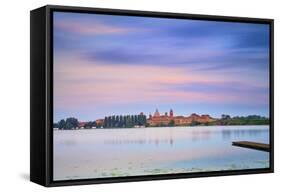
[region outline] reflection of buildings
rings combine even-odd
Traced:
[[[174,116],[172,108],[170,111],[168,116],[168,114],[166,111],[164,115],[160,115],[160,114],[157,108],[153,116],[151,114],[147,120],[147,124],[148,122],[149,126],[179,126],[197,124],[207,123],[215,121],[213,118],[208,115],[201,115],[201,116],[194,113],[189,116],[186,117],[182,116]]]

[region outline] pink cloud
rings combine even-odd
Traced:
[[[135,30],[131,28],[119,27],[111,25],[107,25],[96,21],[87,22],[83,22],[63,21],[57,21],[54,23],[54,27],[58,29],[60,29],[67,32],[75,33],[85,35],[93,35],[112,34],[118,34],[127,33],[132,31]]]
[[[238,103],[259,102],[267,100],[261,96],[256,96],[239,93],[232,94],[226,93],[204,93],[195,91],[177,90],[171,89],[172,85],[198,83],[205,84],[206,86],[214,84],[224,83],[228,81],[233,81],[232,77],[226,77],[208,73],[196,72],[186,69],[174,67],[160,67],[149,65],[142,66],[136,65],[119,65],[117,66],[94,62],[82,61],[78,59],[69,57],[67,58],[59,58],[55,59],[55,72],[54,79],[56,83],[54,87],[55,101],[56,106],[65,108],[67,106],[77,107],[95,105],[107,105],[137,103],[166,103],[170,102],[174,103],[193,102],[222,103],[226,102],[231,103],[239,101]]]

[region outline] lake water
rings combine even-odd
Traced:
[[[62,180],[113,177],[118,176],[153,175],[158,174],[196,172],[228,170],[234,170],[260,168],[265,168],[269,167],[269,153],[255,150],[232,146],[232,141],[244,140],[265,143],[269,143],[269,126],[203,126],[201,127],[173,127],[151,128],[105,129],[77,130],[58,130],[54,131],[54,180]]]

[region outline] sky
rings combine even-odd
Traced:
[[[117,16],[96,14],[61,12],[54,12],[53,33],[54,44],[54,122],[69,117],[75,117],[82,121],[95,120],[110,115],[138,114],[143,111],[146,115],[154,114],[156,107],[161,114],[173,109],[175,115],[182,115],[187,116],[193,113],[208,114],[214,117],[220,117],[222,113],[237,116],[256,114],[269,117],[269,25],[263,24],[177,19],[139,17],[133,16]]]

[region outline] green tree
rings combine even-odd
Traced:
[[[87,122],[84,127],[86,129],[91,129],[93,127],[97,127],[97,125],[95,121],[89,121],[91,122]]]
[[[112,122],[111,127],[115,127],[116,119],[116,118],[113,114],[112,118]]]
[[[173,120],[171,120],[168,125],[170,126],[174,126],[175,125],[175,121]]]
[[[108,127],[111,128],[112,126],[112,117],[110,115],[108,118]]]
[[[120,127],[120,118],[118,114],[116,117],[115,127]]]
[[[128,115],[126,116],[126,120],[125,127],[128,128],[134,127],[133,126],[132,119],[130,115]]]
[[[74,127],[71,123],[66,121],[66,123],[64,129],[68,130],[73,129],[74,129]]]
[[[58,126],[59,129],[65,129],[65,127],[66,123],[64,119],[63,119],[59,121]]]
[[[120,118],[119,127],[124,127],[124,119],[122,115],[120,115]]]
[[[79,120],[73,117],[70,117],[66,119],[66,123],[65,128],[68,129],[73,129],[77,127],[78,127],[79,122],[77,121]]]
[[[222,114],[221,119],[223,120],[227,120],[231,119],[230,115]]]
[[[138,115],[134,115],[134,125],[138,125]]]
[[[53,123],[53,128],[58,128],[58,123]]]
[[[108,126],[108,117],[105,117],[104,120],[104,128],[107,128]]]

